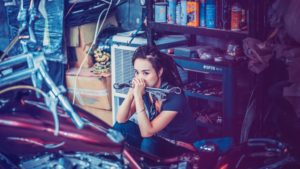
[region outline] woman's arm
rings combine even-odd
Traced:
[[[160,114],[151,121],[148,118],[144,110],[142,111],[137,113],[137,117],[139,125],[140,130],[142,137],[150,137],[157,133],[163,129],[173,120],[177,113],[176,111],[164,111],[160,112]]]
[[[133,101],[134,99],[132,89],[130,88],[127,95],[126,94],[125,100],[124,100],[119,108],[119,109],[117,113],[117,117],[116,119],[118,123],[123,123],[127,121],[128,121],[128,120],[132,115],[135,111],[134,101]]]
[[[145,85],[143,82],[138,82],[138,80],[134,80],[136,81],[133,81],[136,87],[134,89],[134,100],[137,116],[137,118],[140,130],[142,137],[150,137],[157,133],[163,129],[173,120],[177,113],[176,111],[163,111],[155,118],[151,121],[149,120],[145,110],[144,103],[144,101],[142,97],[144,91]]]
[[[151,121],[149,120],[145,110],[143,97],[142,97],[145,92],[145,88],[146,86],[143,79],[134,78],[132,82],[134,86],[133,90],[134,96],[134,100],[137,116],[138,123],[142,137],[150,137],[157,133],[163,129],[173,120],[177,113],[176,111],[163,111],[155,118]]]

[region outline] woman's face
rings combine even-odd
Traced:
[[[161,81],[162,69],[158,72],[156,72],[151,63],[151,62],[145,59],[141,59],[139,58],[134,61],[134,65],[135,77],[140,78],[145,80],[146,86],[151,87],[155,87],[159,88],[161,84]]]

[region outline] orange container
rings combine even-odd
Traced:
[[[231,12],[231,31],[239,31],[241,30],[240,26],[242,19],[242,9],[240,5],[241,4],[235,3],[232,5]]]
[[[187,25],[189,26],[198,27],[199,25],[199,12],[200,14],[199,7],[199,2],[197,1],[188,1],[187,4]]]

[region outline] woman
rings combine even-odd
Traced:
[[[130,88],[126,97],[119,109],[117,115],[117,121],[114,128],[122,133],[129,144],[139,147],[144,151],[148,153],[165,157],[173,155],[178,155],[188,150],[193,150],[192,143],[198,139],[198,135],[196,129],[196,125],[186,99],[183,93],[179,94],[172,93],[167,94],[166,98],[158,98],[154,95],[145,91],[145,87],[159,88],[168,89],[172,87],[181,87],[181,82],[176,65],[172,58],[169,56],[160,52],[157,47],[141,46],[135,52],[132,59],[132,62],[134,66],[135,75],[132,81],[132,88]],[[169,143],[168,142],[176,143],[181,146],[181,148]]]

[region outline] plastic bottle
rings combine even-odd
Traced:
[[[167,15],[167,23],[171,24],[175,24],[176,18],[176,0],[168,0],[168,4]]]
[[[187,23],[187,1],[185,0],[181,0],[181,23],[180,21],[181,25],[186,25]]]
[[[158,2],[156,3],[155,3],[154,7],[155,11],[154,9],[155,13],[155,22],[163,23],[167,22],[166,9],[167,11],[167,3],[163,2]]]
[[[221,26],[222,29],[230,29],[231,27],[231,6],[230,8],[231,4],[231,1],[229,0],[221,0],[220,14]]]
[[[181,3],[180,0],[176,6],[176,24],[180,25],[181,23]]]
[[[236,2],[232,5],[231,10],[231,31],[239,31],[241,30],[240,25],[240,24],[242,20],[242,10],[241,5],[237,2]]]
[[[199,13],[200,15],[199,8],[199,2],[198,0],[194,0],[192,1],[187,1],[187,25],[189,26],[198,27],[199,25]]]
[[[215,0],[206,0],[206,18],[205,23],[207,28],[215,28],[216,26],[216,4]]]
[[[205,22],[206,18],[205,20],[206,16],[205,14],[206,12],[206,1],[204,0],[200,0],[200,25],[201,27],[205,27],[206,25],[205,26]]]

